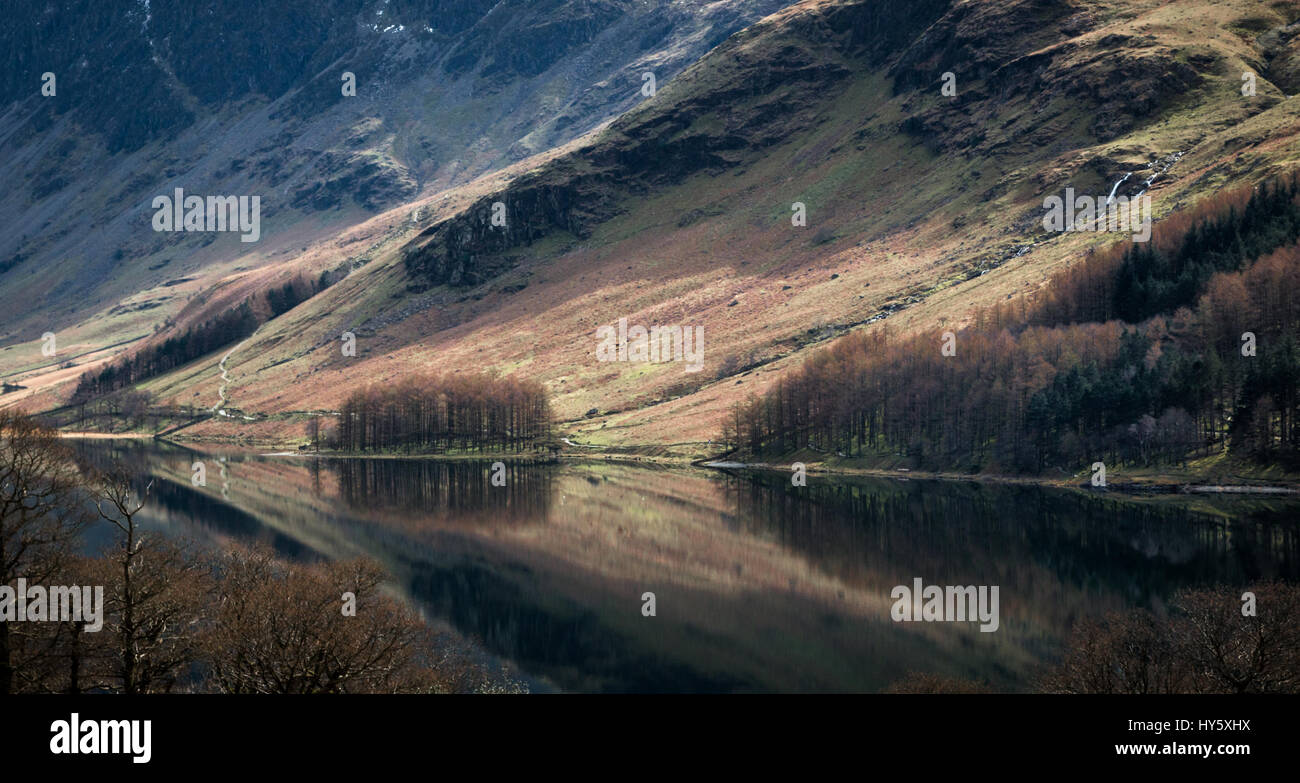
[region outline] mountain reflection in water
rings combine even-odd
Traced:
[[[267,542],[286,558],[373,557],[387,568],[397,589],[431,621],[445,622],[545,685],[584,691],[876,691],[914,670],[985,680],[999,690],[1028,690],[1039,668],[1053,660],[1068,629],[1081,618],[1138,606],[1158,609],[1181,586],[1298,577],[1296,502],[1284,499],[1198,499],[1218,506],[1216,515],[1194,512],[1168,500],[1135,502],[1031,486],[968,482],[810,477],[807,488],[793,488],[785,475],[740,476],[693,469],[660,469],[603,462],[552,464],[505,463],[505,486],[493,486],[490,461],[284,456],[205,453],[159,443],[84,441],[77,445],[87,459],[102,466],[119,459],[155,481],[149,524],[217,547],[234,540]],[[896,623],[890,620],[891,589],[917,578],[936,585],[999,585],[1000,629],[981,634],[974,623]],[[207,486],[191,486],[192,462],[205,462]],[[656,616],[642,616],[642,594],[655,593]]]

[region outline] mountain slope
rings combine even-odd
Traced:
[[[387,209],[549,150],[597,127],[638,100],[644,71],[666,81],[729,34],[782,5],[782,0],[644,3],[627,0],[295,0],[192,3],[128,0],[55,4],[25,1],[11,4],[0,40],[6,58],[0,82],[0,171],[7,186],[0,201],[0,339],[11,344],[71,329],[88,349],[139,336],[180,310],[186,297],[239,268],[256,268],[303,247],[303,240],[332,235]],[[152,199],[179,187],[191,194],[261,196],[262,239],[251,245],[224,234],[159,233],[151,229]],[[54,95],[42,95],[43,73],[56,76]],[[347,73],[355,76],[355,96],[344,95]]]
[[[367,260],[346,279],[264,326],[230,360],[235,406],[268,417],[251,425],[214,421],[188,430],[205,436],[299,437],[303,411],[335,408],[347,391],[412,371],[490,369],[534,375],[549,387],[571,438],[593,443],[676,444],[703,454],[730,402],[765,387],[811,347],[851,328],[910,329],[963,322],[975,307],[1038,288],[1052,272],[1116,235],[1045,231],[1043,200],[1070,187],[1083,194],[1135,196],[1149,186],[1157,219],[1231,184],[1255,182],[1296,164],[1300,105],[1288,97],[1299,3],[1120,0],[1089,4],[1054,0],[882,3],[865,0],[809,0],[780,11],[737,34],[605,129],[499,177],[452,190],[415,221],[404,207],[381,216],[322,255]],[[692,374],[680,363],[597,362],[598,328],[622,319],[632,324],[703,327],[704,369]],[[159,400],[215,403],[215,361],[201,361],[146,385]],[[346,330],[357,334],[357,356],[342,356],[338,338]],[[1257,74],[1257,94],[1242,95],[1244,71]],[[505,204],[506,226],[491,226],[493,204]],[[796,201],[806,208],[807,226],[791,225]],[[947,71],[955,76],[956,96],[942,93]]]

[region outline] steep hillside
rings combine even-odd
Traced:
[[[568,435],[579,443],[680,445],[688,453],[707,453],[727,405],[766,386],[813,347],[849,329],[890,327],[903,331],[965,321],[974,309],[1041,286],[1049,275],[1117,234],[1047,232],[1043,199],[1070,189],[1097,197],[1150,195],[1157,220],[1231,184],[1256,182],[1297,162],[1300,104],[1291,99],[1300,2],[1112,0],[1096,3],[1043,0],[887,3],[870,0],[807,0],[770,16],[732,37],[603,130],[498,177],[457,188],[414,217],[406,206],[390,211],[310,259],[327,266],[349,257],[366,261],[341,282],[259,329],[228,361],[230,399],[257,422],[212,421],[186,430],[205,437],[301,437],[307,410],[334,409],[350,389],[394,379],[410,371],[492,369],[529,375],[547,384]],[[598,361],[598,328],[630,323],[703,328],[703,366]],[[212,405],[220,383],[216,357],[144,384],[161,401]],[[357,356],[342,355],[339,336],[350,330],[357,338]],[[1254,75],[1255,94],[1243,95],[1245,72]],[[807,225],[791,224],[799,204]]]
[[[24,1],[8,4],[0,42],[0,174],[6,183],[0,205],[0,340],[10,344],[34,340],[46,331],[71,332],[74,354],[136,338],[179,312],[187,296],[236,271],[260,267],[384,211],[553,148],[592,130],[638,101],[644,72],[666,81],[730,34],[784,4],[782,0],[646,3],[629,0],[292,0],[195,3],[122,0],[50,4]],[[180,188],[189,194],[260,196],[261,239],[249,244],[230,234],[156,232],[151,225],[154,198]],[[5,361],[0,370],[6,376],[29,365]]]

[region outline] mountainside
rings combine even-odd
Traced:
[[[355,0],[187,3],[114,1],[10,4],[0,42],[5,59],[0,85],[0,170],[6,183],[0,211],[0,340],[19,343],[49,332],[78,328],[92,345],[136,336],[180,309],[183,298],[237,267],[257,267],[301,248],[303,239],[331,235],[379,212],[550,149],[595,128],[639,100],[643,72],[665,81],[730,34],[784,4],[778,0],[646,3],[629,0]],[[225,235],[152,232],[153,198],[178,188],[190,194],[260,196],[261,239],[253,245]],[[107,334],[102,321],[123,311],[143,313]],[[52,95],[43,94],[46,73],[53,74]]]
[[[125,263],[159,263],[160,254],[203,267],[204,279],[175,285],[177,292],[206,291],[183,311],[171,300],[178,330],[292,275],[344,268],[349,274],[283,314],[262,323],[247,341],[140,384],[158,401],[207,407],[227,399],[249,419],[211,419],[185,432],[210,437],[302,438],[308,411],[336,410],[350,391],[417,371],[500,370],[543,382],[567,434],[584,444],[687,444],[697,454],[720,432],[724,411],[751,392],[761,392],[812,348],[852,328],[961,326],[976,308],[1033,292],[1058,270],[1127,234],[1047,231],[1044,200],[1072,190],[1104,201],[1150,196],[1157,221],[1229,186],[1251,184],[1290,169],[1300,156],[1300,1],[809,0],[783,8],[726,40],[650,95],[637,92],[639,64],[618,71],[625,76],[619,97],[549,125],[518,106],[478,155],[466,136],[448,140],[445,152],[411,157],[398,91],[374,98],[387,153],[373,155],[374,178],[347,173],[349,152],[328,155],[329,142],[309,138],[316,157],[284,154],[295,168],[273,183],[308,206],[283,206],[302,216],[278,239],[268,228],[257,261],[209,265],[183,248],[158,249]],[[702,329],[702,361],[695,372],[684,361],[658,364],[599,361],[600,327],[653,324]],[[8,398],[50,407],[67,399],[90,355],[61,372],[39,372],[39,326],[28,322],[0,355],[0,370],[31,388]],[[494,27],[439,49],[439,74],[457,73],[458,52],[477,52],[473,80],[506,73],[519,77],[545,65],[500,45],[511,39]],[[1,304],[11,313],[49,276],[49,290],[76,285],[24,259],[0,277]],[[338,120],[304,120],[310,89],[251,111],[280,122],[364,130]],[[539,24],[516,28],[523,48],[562,47],[574,34]],[[570,4],[592,30],[618,4]],[[117,307],[144,307],[156,300],[116,281]],[[15,145],[16,108],[0,120],[10,150],[32,150],[37,142]],[[108,346],[127,327],[95,328],[87,351]],[[598,117],[636,103],[606,127],[576,140]],[[427,61],[412,60],[410,84],[428,84]],[[336,56],[321,64],[319,80],[335,89]],[[465,178],[534,152],[537,155],[469,182]],[[111,247],[111,231],[71,241]],[[340,351],[341,336],[356,335],[356,356]],[[155,243],[157,236],[124,228],[124,236]],[[397,206],[356,225],[367,209]],[[290,147],[268,138],[267,157]],[[60,240],[42,232],[51,259]]]

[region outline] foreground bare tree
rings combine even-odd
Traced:
[[[1166,624],[1145,610],[1113,614],[1099,621],[1087,621],[1075,630],[1062,663],[1042,682],[1042,689],[1058,693],[1110,693],[1141,694],[1186,692],[1189,687],[1188,665],[1178,650]]]
[[[1071,693],[1300,693],[1300,586],[1268,582],[1247,589],[1255,595],[1254,614],[1243,614],[1242,589],[1221,588],[1184,591],[1174,597],[1169,618],[1159,618],[1145,611],[1112,615],[1099,622],[1088,622],[1076,630],[1059,665],[1044,678],[1040,687],[1048,692]]]
[[[199,686],[215,691],[251,693],[416,692],[517,690],[520,686],[493,675],[428,631],[421,619],[381,590],[383,571],[373,563],[358,561],[311,565],[285,564],[265,550],[231,552],[218,560],[144,530],[139,522],[153,483],[137,493],[130,472],[120,466],[86,480],[56,434],[20,414],[0,410],[0,578],[12,587],[21,576],[31,584],[103,586],[102,629],[89,633],[84,622],[0,623],[0,691],[157,693]],[[78,555],[81,529],[97,515],[117,532],[117,542],[97,558]]]
[[[1192,668],[1194,689],[1199,692],[1264,693],[1300,693],[1300,588],[1275,582],[1255,586],[1250,590],[1254,595],[1254,616],[1243,615],[1241,591],[1203,590],[1188,591],[1179,596],[1177,605],[1181,614],[1173,629]]]
[[[203,639],[204,657],[209,666],[208,687],[223,693],[433,692],[447,689],[447,683],[422,657],[434,646],[422,621],[398,602],[380,592],[384,572],[376,565],[365,560],[311,565],[278,563],[268,550],[234,551],[223,562],[219,606]]]
[[[114,526],[120,535],[119,542],[100,558],[83,563],[86,583],[105,586],[104,629],[97,634],[83,634],[91,687],[133,694],[171,691],[188,671],[198,655],[197,637],[214,589],[210,567],[204,558],[183,546],[140,530],[138,517],[145,504],[150,486],[137,495],[128,474],[119,469],[99,479],[97,509],[101,518]]]
[[[89,521],[82,478],[56,432],[44,427],[21,412],[0,409],[0,583],[16,588],[16,579],[25,578],[29,584],[48,584],[67,568],[82,528]],[[53,630],[45,623],[0,623],[0,695],[20,690],[44,690],[41,681],[51,669],[49,658],[56,646],[46,637]]]

